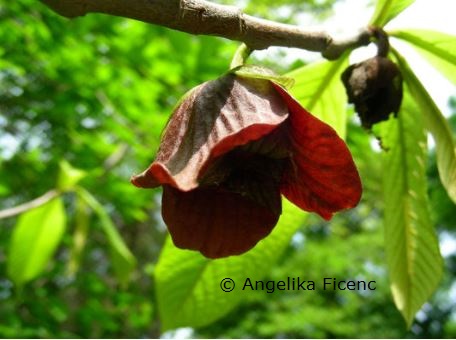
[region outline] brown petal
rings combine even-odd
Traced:
[[[315,212],[326,219],[330,219],[333,213],[343,209],[351,208],[357,205],[362,194],[361,182],[350,152],[345,143],[332,128],[315,117],[308,112],[280,86],[273,84],[287,103],[290,113],[289,124],[292,156],[291,163],[285,174],[281,190],[284,195],[292,202],[304,210]]]
[[[272,202],[278,208],[271,209],[241,194],[227,191],[219,187],[197,189],[187,192],[183,192],[170,186],[165,185],[163,189],[163,196],[162,215],[172,237],[174,244],[179,248],[197,250],[207,257],[212,258],[218,258],[241,254],[255,246],[258,242],[269,234],[278,221],[281,209],[280,193],[278,189],[267,193],[268,200]]]
[[[194,89],[182,102],[174,112],[165,131],[156,159],[148,169],[141,174],[132,178],[133,184],[142,187],[154,187],[164,184],[168,184],[183,191],[188,191],[197,187],[199,180],[212,160],[236,147],[258,139],[268,134],[284,121],[288,115],[288,110],[284,102],[267,80],[243,78],[230,74],[213,81],[207,82]]]

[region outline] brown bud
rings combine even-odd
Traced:
[[[347,92],[349,103],[353,103],[362,123],[363,127],[370,129],[373,124],[387,119],[391,113],[397,114],[399,110],[402,99],[402,78],[399,68],[391,61],[385,57],[380,56],[376,56],[360,63],[349,66],[343,73],[341,77]]]

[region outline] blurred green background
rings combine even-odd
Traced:
[[[10,2],[0,0],[0,210],[32,200],[56,186],[60,162],[64,160],[87,173],[79,184],[95,197],[109,215],[138,263],[129,284],[121,284],[115,275],[103,226],[93,213],[80,206],[72,192],[63,196],[68,221],[62,243],[43,274],[18,289],[7,276],[6,259],[16,217],[0,219],[0,337],[115,338],[172,337],[185,334],[195,337],[330,338],[456,337],[456,251],[445,254],[445,277],[437,293],[421,310],[409,332],[392,301],[386,273],[381,219],[382,209],[380,195],[381,171],[373,142],[354,119],[349,123],[347,140],[360,169],[365,189],[362,202],[356,209],[336,216],[329,224],[314,216],[310,216],[294,237],[284,254],[265,279],[278,280],[299,275],[309,278],[334,277],[368,278],[377,281],[376,292],[256,292],[225,317],[202,328],[161,334],[152,275],[167,232],[160,215],[160,190],[139,190],[129,183],[130,176],[144,169],[152,160],[158,146],[161,131],[178,99],[191,87],[224,73],[238,44],[213,37],[193,36],[130,20],[100,15],[91,15],[71,21],[58,16],[37,1],[25,0]],[[442,245],[456,239],[456,212],[439,181],[434,157],[430,157],[428,166],[430,203]],[[311,10],[322,18],[330,15],[333,1],[268,1],[252,0],[245,4],[246,12],[293,23],[295,13],[301,10]],[[283,62],[278,52],[261,62],[278,71],[286,71],[303,63],[300,59]],[[273,10],[285,4],[291,6],[287,12]],[[450,119],[456,132],[456,114]],[[452,100],[452,110],[456,113],[456,101]]]

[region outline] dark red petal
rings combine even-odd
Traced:
[[[132,178],[133,184],[142,187],[155,187],[165,183],[184,191],[188,191],[197,187],[199,179],[212,160],[236,147],[258,139],[268,134],[288,118],[288,110],[283,100],[274,89],[269,81],[260,79],[250,79],[227,75],[216,80],[205,83],[193,90],[182,102],[174,112],[164,133],[156,159],[148,169],[141,174]]]
[[[268,200],[273,201],[276,208],[272,209],[254,201],[243,195],[215,188],[196,189],[188,192],[182,192],[170,186],[165,185],[163,189],[162,208],[162,216],[169,230],[175,245],[179,248],[197,250],[207,257],[212,258],[219,258],[244,253],[253,247],[262,239],[268,235],[276,224],[280,215],[281,208],[280,193],[278,189],[274,192],[269,193]]]
[[[324,123],[309,113],[279,85],[273,85],[287,103],[290,113],[289,123],[290,127],[290,140],[292,155],[291,164],[285,173],[281,191],[289,200],[304,210],[315,212],[326,219],[330,219],[333,213],[343,209],[351,208],[357,205],[361,197],[362,189],[359,175],[349,150],[345,143],[330,126]]]

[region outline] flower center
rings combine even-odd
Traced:
[[[248,198],[274,211],[281,210],[278,197],[280,198],[280,186],[285,166],[289,159],[285,141],[283,137],[283,131],[276,131],[265,137],[236,148],[221,156],[214,160],[202,177],[199,182],[201,188],[205,187],[235,193]]]

